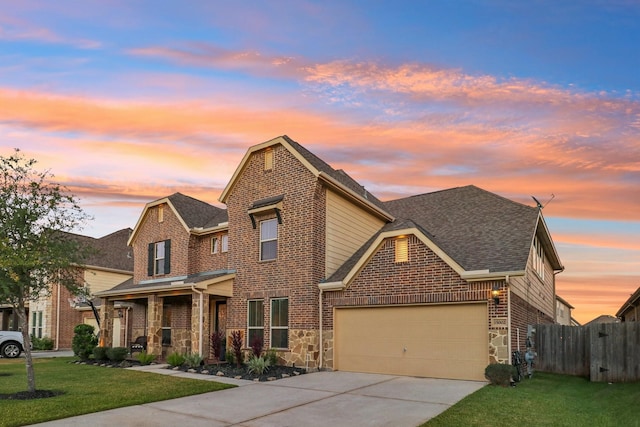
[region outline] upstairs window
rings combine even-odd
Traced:
[[[219,239],[216,237],[212,237],[211,240],[211,252],[212,254],[216,254],[220,252],[220,239]]]
[[[277,256],[277,240],[278,236],[277,229],[277,219],[273,219],[262,221],[260,223],[260,261],[275,260]]]
[[[534,268],[539,277],[543,280],[545,279],[545,256],[543,247],[541,242],[537,236],[536,236],[534,240]]]
[[[159,241],[161,242],[150,243],[148,247],[148,276],[162,275],[170,273],[170,256],[171,240]]]
[[[408,262],[408,240],[406,237],[402,237],[395,240],[395,262],[397,263]]]
[[[222,252],[228,252],[229,250],[229,238],[228,234],[223,234],[221,237],[221,244]]]

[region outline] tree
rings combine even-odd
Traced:
[[[70,231],[81,228],[89,218],[81,209],[75,197],[67,192],[66,188],[52,182],[53,175],[48,171],[38,171],[34,168],[37,161],[33,159],[26,159],[17,148],[14,153],[7,157],[0,156],[0,304],[10,305],[18,317],[18,323],[24,339],[28,392],[35,393],[36,385],[32,359],[26,307],[27,303],[50,293],[52,284],[57,283],[65,287],[75,294],[82,293],[82,283],[79,273],[84,261],[92,251],[78,239],[71,238]]]

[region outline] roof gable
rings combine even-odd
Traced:
[[[268,147],[280,144],[302,163],[313,175],[329,187],[348,197],[351,201],[362,206],[370,211],[387,220],[393,220],[392,216],[387,212],[383,202],[367,191],[344,171],[334,169],[321,159],[287,136],[284,135],[249,148],[221,195],[219,199],[222,203],[226,203],[228,197],[247,164],[251,156],[255,153]]]
[[[174,213],[184,228],[187,233],[195,232],[202,233],[204,230],[216,228],[226,224],[228,220],[228,214],[226,209],[222,209],[178,192],[168,196],[149,203],[145,207],[137,222],[127,244],[131,245],[136,236],[149,209],[159,205],[166,204]]]

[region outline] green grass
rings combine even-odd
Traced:
[[[58,419],[121,407],[141,404],[225,389],[234,386],[208,381],[194,380],[124,369],[72,364],[68,362],[74,358],[51,358],[49,359],[34,359],[37,389],[63,391],[64,395],[48,398],[23,401],[0,399],[0,426],[19,426]],[[0,394],[9,394],[27,390],[27,386],[24,359],[0,359]]]
[[[640,426],[638,411],[640,407],[640,383],[618,383],[614,384],[590,382],[585,378],[542,373],[536,373],[532,379],[525,379],[515,387],[486,386],[474,393],[423,425],[429,427],[448,426],[518,426],[522,425],[539,426]]]

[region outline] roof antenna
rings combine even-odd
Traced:
[[[536,203],[538,208],[541,209],[542,209],[547,205],[555,198],[555,193],[554,195],[552,192],[551,197],[544,205],[536,198],[537,197],[531,196],[532,198]]]

